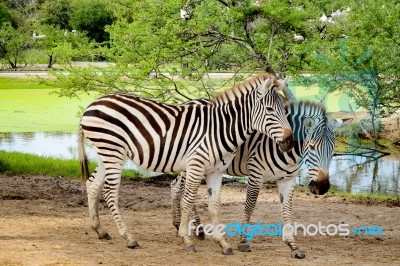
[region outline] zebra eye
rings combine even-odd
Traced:
[[[266,107],[266,110],[269,112],[274,112],[274,108],[270,107]]]

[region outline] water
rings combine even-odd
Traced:
[[[332,161],[330,167],[330,181],[332,185],[343,191],[351,193],[381,194],[394,195],[400,196],[400,152],[368,163],[365,157],[353,156],[335,156]],[[65,159],[77,159],[77,134],[74,133],[43,132],[39,133],[0,133],[0,150],[23,152],[44,156],[55,157]],[[297,183],[308,185],[307,170],[303,168]],[[95,152],[87,145],[88,157],[92,160],[98,160]],[[124,167],[128,169],[138,169],[130,160]]]
[[[383,194],[400,196],[400,153],[383,157],[377,160],[368,160],[364,157],[358,156],[336,156],[332,159],[329,170],[330,174],[330,184],[342,191],[354,194],[362,193],[365,194]],[[302,169],[297,182],[304,185],[308,185],[307,169]]]

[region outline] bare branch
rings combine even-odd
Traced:
[[[340,141],[348,146],[354,148],[354,152],[349,152],[345,153],[335,152],[333,156],[349,156],[347,155],[359,156],[369,158],[374,160],[378,160],[380,158],[391,154],[390,152],[386,152],[379,150],[375,148],[368,147],[364,147],[358,146],[344,141]],[[362,150],[358,152],[355,151],[358,150]]]

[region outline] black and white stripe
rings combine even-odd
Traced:
[[[294,147],[288,153],[283,153],[278,146],[267,135],[256,132],[243,144],[239,148],[232,162],[224,173],[234,176],[249,176],[245,209],[245,215],[243,223],[250,223],[250,218],[256,203],[260,188],[264,181],[276,181],[278,185],[282,207],[282,214],[285,223],[292,223],[292,194],[296,184],[295,178],[299,172],[301,165],[306,165],[310,181],[309,188],[313,194],[324,194],[329,188],[329,163],[333,154],[335,139],[332,127],[340,125],[343,120],[327,120],[325,109],[322,105],[305,101],[289,103],[288,119],[293,129]],[[171,183],[171,193],[173,200],[173,224],[179,228],[180,216],[180,199],[185,181],[184,174]],[[291,247],[293,257],[304,257],[304,252],[299,249],[292,235],[284,235],[283,240]],[[250,248],[245,238],[243,235],[238,250],[249,252]],[[196,225],[201,222],[195,211]]]
[[[104,195],[120,233],[128,242],[128,246],[134,249],[138,244],[133,239],[121,217],[118,207],[118,193],[121,175],[121,170],[126,158],[130,159],[139,167],[153,171],[166,173],[186,171],[187,179],[182,204],[182,225],[179,232],[184,241],[186,250],[195,250],[187,230],[188,220],[200,182],[205,177],[214,193],[210,198],[211,212],[214,222],[218,224],[219,192],[222,174],[233,158],[238,147],[255,131],[266,132],[285,152],[292,147],[292,132],[286,117],[284,103],[276,91],[284,87],[284,81],[276,79],[271,74],[263,74],[254,77],[224,92],[206,104],[186,104],[175,106],[157,102],[130,94],[119,93],[105,96],[93,102],[84,112],[80,123],[79,142],[79,149],[82,172],[87,179],[87,186],[90,216],[93,228],[101,238],[109,239],[109,235],[101,228],[97,209],[99,193],[104,187]],[[101,160],[93,175],[88,174],[86,157],[83,146],[84,137],[90,140]],[[225,253],[231,254],[231,248],[223,238],[217,239]]]

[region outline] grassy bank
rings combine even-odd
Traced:
[[[375,200],[380,201],[384,201],[389,200],[398,201],[400,200],[398,196],[381,194],[374,194],[358,193],[354,194],[342,191],[337,188],[333,186],[331,186],[329,190],[329,194],[352,200],[365,199]]]
[[[76,160],[66,160],[40,156],[16,152],[6,152],[0,150],[0,172],[9,175],[19,175],[23,174],[28,175],[41,175],[56,176],[72,178],[81,178],[79,162]],[[143,173],[139,171],[129,170],[123,170],[122,174],[123,178],[130,179],[139,177],[143,177]],[[93,161],[89,165],[91,173],[95,169],[96,165]]]
[[[8,175],[38,175],[53,176],[71,178],[81,178],[79,163],[77,160],[67,160],[44,157],[24,153],[0,151],[0,173]],[[341,191],[333,186],[332,185],[327,195],[328,196],[338,196],[342,198],[357,202],[359,200],[362,204],[365,200],[370,203],[377,201],[391,201],[399,203],[399,197],[390,195],[362,194],[353,194]],[[124,169],[121,176],[125,179],[147,178],[144,172]],[[299,186],[296,190],[301,193],[304,193],[308,191],[308,187]],[[92,161],[89,165],[90,171],[94,170],[97,164]]]

